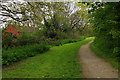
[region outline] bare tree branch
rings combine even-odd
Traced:
[[[2,10],[4,10],[10,13],[17,14],[21,14],[25,15],[25,11],[20,12],[22,11],[13,11],[9,9],[6,5],[1,5],[0,3],[0,8],[1,6]]]
[[[0,15],[3,16],[9,17],[12,18],[12,19],[17,21],[20,22],[29,20],[29,18],[25,18],[27,19],[23,18],[21,18],[17,17],[16,19],[17,14],[25,15],[25,11],[19,11],[15,10],[17,11],[9,9],[8,6],[0,4],[0,9],[1,7],[0,11],[1,9],[1,14]],[[5,22],[5,20],[1,20],[4,22]],[[7,12],[4,12],[5,11]]]
[[[4,16],[12,18],[12,19],[17,21],[20,22],[30,20],[28,19],[21,19],[23,18],[19,19],[21,18],[16,18],[9,14],[0,14],[2,16]]]
[[[0,20],[2,22],[8,22],[10,21],[4,20]]]

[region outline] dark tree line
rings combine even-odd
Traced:
[[[95,10],[91,10],[92,12],[92,16],[90,16],[95,18],[91,19],[91,23],[93,24],[93,28],[94,34],[96,38],[95,39],[94,45],[100,49],[102,51],[103,51],[109,55],[111,55],[113,57],[117,57],[119,61],[120,59],[119,60],[120,54],[120,42],[119,44],[120,40],[120,2],[116,2],[112,3],[110,2],[106,2],[108,3],[96,3],[97,6],[99,5],[99,7],[95,7],[93,5],[94,9]]]

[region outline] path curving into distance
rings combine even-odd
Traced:
[[[82,66],[82,72],[83,70],[82,74],[83,74],[85,78],[118,78],[118,70],[115,69],[108,63],[103,59],[98,57],[90,50],[89,46],[92,42],[91,40],[90,42],[82,46],[81,47],[79,51],[79,57],[80,63]]]

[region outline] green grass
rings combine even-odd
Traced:
[[[102,51],[98,48],[94,46],[94,41],[90,46],[91,50],[98,56],[102,58],[108,62],[115,68],[117,69],[120,68],[120,64],[119,66],[118,63],[117,58],[113,57],[109,54],[106,53]]]
[[[80,78],[83,76],[79,74],[83,71],[81,71],[81,67],[79,63],[77,62],[79,62],[78,57],[78,51],[81,45],[82,45],[89,42],[89,41],[93,40],[93,37],[89,37],[91,38],[86,38],[85,40],[73,43],[66,44],[61,46],[58,46],[50,48],[50,51],[46,52],[43,54],[39,54],[36,56],[28,58],[25,60],[19,63],[14,66],[3,68],[2,77],[5,78]]]

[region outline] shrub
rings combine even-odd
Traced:
[[[120,18],[119,17],[120,15],[116,13],[120,12],[120,8],[117,7],[120,7],[120,2],[117,3],[106,3],[104,4],[104,8],[99,8],[95,9],[95,10],[92,15],[93,18],[94,16],[94,19],[91,18],[90,22],[92,23],[93,29],[94,34],[96,38],[95,37],[94,43],[93,45],[101,51],[105,52],[103,53],[115,59],[119,57],[120,55],[119,56],[120,50],[119,51],[120,47],[120,30],[119,26],[120,22]]]
[[[31,57],[36,55],[37,54],[42,53],[48,50],[49,50],[49,46],[42,44],[32,44],[34,45],[29,45],[14,47],[10,48],[6,51],[4,48],[2,51],[2,64],[5,65],[9,65],[15,62],[19,61],[28,57]]]
[[[87,37],[81,37],[83,38],[73,39],[69,39],[57,40],[56,41],[53,39],[51,39],[47,40],[47,44],[55,46],[57,46],[69,43],[77,42],[82,40],[86,38]]]
[[[14,41],[12,40],[16,39],[16,36],[11,34],[10,32],[5,32],[3,29],[2,34],[2,47],[3,47],[7,49],[9,48],[7,47],[12,47],[14,43]]]
[[[33,43],[37,43],[38,41],[37,42],[37,37],[32,33],[34,32],[22,32],[21,35],[17,41],[17,43],[15,44],[22,45],[27,45]]]

